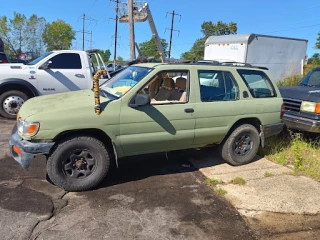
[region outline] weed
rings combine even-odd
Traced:
[[[224,181],[213,179],[208,178],[204,181],[209,185],[212,186],[216,186],[216,185],[224,183],[222,182]]]
[[[304,175],[309,176],[316,180],[320,181],[320,143],[319,136],[314,135],[305,133],[304,134],[298,133],[283,132],[277,136],[273,137],[267,139],[265,148],[259,150],[259,154],[277,163],[284,165],[292,165],[294,170],[294,175]]]
[[[221,188],[218,188],[216,191],[218,195],[224,195],[228,192],[227,191]]]
[[[269,172],[265,172],[264,175],[266,177],[271,177],[273,174]]]
[[[237,177],[229,181],[230,184],[233,184],[244,185],[246,182],[243,178],[239,177]]]

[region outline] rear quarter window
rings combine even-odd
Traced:
[[[267,75],[262,71],[256,70],[238,69],[237,71],[245,83],[249,90],[253,98],[261,98],[276,97],[276,92],[274,87],[271,81]]]

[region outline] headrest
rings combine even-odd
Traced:
[[[174,80],[171,78],[166,77],[165,79],[164,77],[163,85],[162,85],[163,87],[168,89],[170,90],[174,88]]]
[[[176,87],[180,89],[186,89],[186,79],[182,77],[180,77],[176,79]]]
[[[153,91],[157,90],[160,86],[160,81],[159,77],[155,77],[157,78],[149,85],[149,91]]]

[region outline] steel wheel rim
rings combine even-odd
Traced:
[[[233,149],[235,154],[242,157],[245,156],[250,152],[253,147],[253,141],[250,135],[248,134],[244,134],[240,136],[239,136],[234,143],[234,147]]]
[[[3,108],[5,112],[11,115],[16,115],[20,109],[24,101],[21,97],[17,96],[8,96],[3,102]]]
[[[76,149],[71,152],[68,156],[62,163],[62,167],[64,175],[69,178],[73,180],[78,180],[85,179],[89,177],[95,172],[96,168],[96,162],[95,158],[91,152],[89,150],[85,149]]]

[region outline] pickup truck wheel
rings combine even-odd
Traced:
[[[228,163],[235,166],[247,164],[247,163],[251,162],[256,155],[259,149],[260,141],[259,133],[255,127],[249,124],[244,124],[235,128],[233,132],[224,140],[220,147],[221,157]]]
[[[57,145],[49,157],[47,163],[47,170],[49,177],[55,185],[62,188],[67,191],[83,191],[91,189],[97,186],[106,176],[109,170],[110,160],[108,152],[103,143],[95,138],[86,136],[76,136],[63,141]]]
[[[11,91],[7,91],[0,95],[0,115],[5,118],[11,119],[15,119],[18,112],[23,103],[28,99],[28,96],[24,93],[20,91],[13,90]]]

